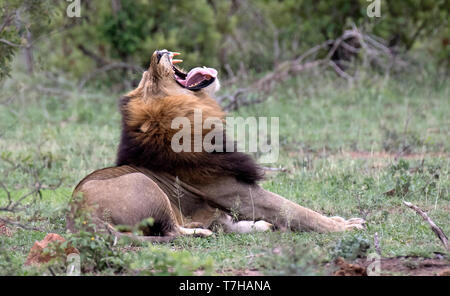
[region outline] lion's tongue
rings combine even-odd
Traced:
[[[218,77],[217,76],[217,70],[216,70],[212,68],[201,67],[197,67],[189,71],[185,80],[179,79],[180,78],[177,79],[179,83],[186,87],[191,87],[197,85],[203,81]]]

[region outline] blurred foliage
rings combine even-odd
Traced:
[[[364,257],[370,247],[369,239],[360,234],[345,234],[337,243],[331,251],[332,257],[335,258],[341,257],[345,259],[349,259],[353,260],[357,258]]]
[[[355,24],[363,30],[385,39],[390,46],[401,52],[410,50],[417,46],[424,48],[436,58],[435,62],[446,67],[450,56],[448,20],[450,8],[450,2],[445,0],[429,0],[381,1],[381,18],[369,18],[366,13],[367,7],[370,3],[365,0],[322,0],[318,1],[300,0],[254,0],[250,1],[234,0],[227,1],[213,0],[185,1],[181,0],[149,1],[141,0],[81,1],[81,18],[71,18],[66,15],[66,8],[70,3],[65,1],[45,0],[0,0],[0,27],[14,13],[13,20],[0,29],[0,38],[25,47],[29,45],[24,37],[28,31],[32,33],[34,46],[38,47],[39,55],[44,67],[66,72],[78,77],[106,64],[116,61],[147,67],[152,51],[163,48],[182,52],[186,68],[201,65],[206,65],[223,69],[229,75],[244,71],[261,72],[269,70],[278,62],[297,57],[307,49],[323,41],[336,38],[351,24]],[[13,54],[19,48],[0,42],[0,79],[7,74]],[[123,72],[111,71],[109,78],[123,79]],[[17,14],[22,16],[18,23]]]
[[[49,1],[25,0],[0,0],[0,80],[9,75],[10,69],[10,64],[16,51],[20,48],[28,48],[32,47],[29,37],[33,33],[36,38],[52,30],[51,21],[52,7]]]

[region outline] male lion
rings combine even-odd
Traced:
[[[117,166],[98,170],[84,178],[75,188],[74,194],[82,194],[81,208],[89,212],[97,225],[102,226],[116,235],[122,235],[115,230],[114,225],[137,225],[140,221],[153,217],[153,224],[142,228],[144,235],[138,239],[153,241],[167,241],[181,234],[208,236],[217,224],[228,232],[241,232],[262,231],[274,228],[302,231],[332,232],[363,228],[364,220],[357,218],[346,220],[340,217],[326,217],[260,187],[256,182],[263,178],[263,171],[250,156],[239,152],[208,152],[192,145],[190,151],[175,152],[171,146],[172,137],[181,129],[171,127],[175,118],[184,117],[193,123],[194,109],[201,109],[203,117],[201,135],[193,127],[187,136],[204,138],[212,129],[205,128],[204,121],[211,117],[224,121],[225,113],[211,96],[219,87],[217,71],[211,68],[195,68],[186,73],[174,66],[176,53],[162,50],[153,52],[149,68],[144,74],[138,87],[121,99],[120,108],[122,115],[122,134],[118,151]],[[68,215],[68,228],[75,231],[74,215]]]

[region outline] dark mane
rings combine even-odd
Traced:
[[[152,134],[160,137],[145,136],[145,141],[142,140],[143,132],[137,128],[133,127],[128,124],[131,115],[127,107],[131,101],[131,97],[123,97],[120,101],[120,109],[122,116],[122,130],[119,148],[118,148],[116,165],[134,165],[139,167],[143,167],[156,172],[160,171],[169,173],[180,178],[181,180],[195,184],[203,184],[212,182],[219,177],[226,175],[234,176],[238,180],[247,183],[252,184],[263,178],[264,173],[261,167],[255,162],[251,156],[238,152],[183,152],[175,153],[171,147],[171,139],[166,136],[159,136],[165,134],[167,127],[160,122],[156,122],[152,127]],[[224,148],[226,144],[226,139],[224,136]],[[167,110],[173,107],[167,106]]]

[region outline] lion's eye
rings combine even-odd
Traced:
[[[163,53],[159,51],[158,53],[157,51],[157,62],[159,63],[161,58],[163,54]]]
[[[168,54],[169,52],[165,50],[160,50],[162,51],[159,51],[155,54],[157,54],[157,63],[159,63],[161,59],[164,54]]]

